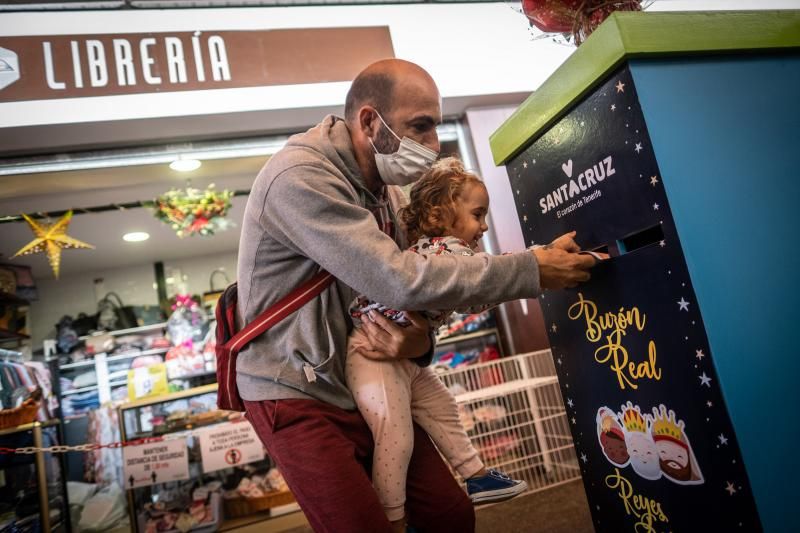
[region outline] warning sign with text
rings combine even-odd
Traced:
[[[200,434],[201,455],[204,472],[209,472],[253,462],[264,459],[265,455],[263,446],[252,426],[249,422],[237,422],[219,425]]]
[[[125,485],[128,489],[156,484],[165,482],[189,479],[187,447],[184,439],[127,447],[123,448],[123,458]]]

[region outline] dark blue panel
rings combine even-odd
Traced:
[[[568,230],[578,230],[578,241],[585,247],[606,246],[613,257],[595,269],[592,281],[574,290],[548,292],[541,301],[594,523],[597,531],[759,531],[760,523],[731,421],[728,415],[703,322],[664,188],[665,176],[660,172],[629,69],[622,67],[508,165],[525,241],[543,243]],[[697,502],[702,502],[706,513],[696,513]]]
[[[797,521],[794,510],[800,494],[796,480],[799,463],[796,447],[800,439],[796,409],[800,402],[800,351],[797,347],[796,303],[800,292],[800,271],[798,203],[800,196],[800,56],[694,58],[681,61],[632,61],[631,68],[691,277],[698,298],[726,401],[735,427],[765,530],[781,531]]]

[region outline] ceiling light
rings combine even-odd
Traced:
[[[197,159],[186,159],[180,158],[175,160],[170,163],[170,168],[176,171],[183,172],[187,172],[195,170],[201,166],[201,161]]]
[[[131,232],[123,235],[123,240],[130,242],[139,242],[147,240],[151,237],[147,232]]]

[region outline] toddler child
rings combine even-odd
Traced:
[[[413,448],[413,422],[417,423],[427,432],[450,465],[466,480],[468,494],[474,503],[483,503],[508,499],[526,491],[527,484],[496,470],[487,470],[461,424],[455,400],[430,367],[423,367],[408,359],[387,361],[368,358],[359,353],[359,347],[365,345],[366,335],[359,326],[361,320],[369,320],[369,314],[379,312],[400,325],[409,325],[405,314],[359,296],[350,309],[356,326],[348,342],[346,373],[347,383],[362,414],[373,434],[375,443],[372,473],[373,484],[395,531],[405,531],[405,490],[407,469]],[[488,228],[485,221],[489,200],[486,188],[476,175],[466,170],[461,162],[454,158],[445,158],[435,164],[411,189],[409,205],[399,211],[398,216],[407,233],[408,241],[416,243],[409,249],[423,255],[474,255],[480,238]],[[438,328],[454,310],[427,311],[423,313],[433,328]],[[490,306],[471,308],[463,312],[480,312]]]

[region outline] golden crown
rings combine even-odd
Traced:
[[[670,410],[669,413],[664,405],[660,405],[660,410],[653,408],[654,417],[653,418],[653,436],[665,436],[670,437],[678,441],[682,440],[683,432],[683,423],[676,422],[676,417],[674,411]]]
[[[638,410],[630,407],[624,411],[622,419],[624,427],[630,432],[646,432],[646,420]]]

